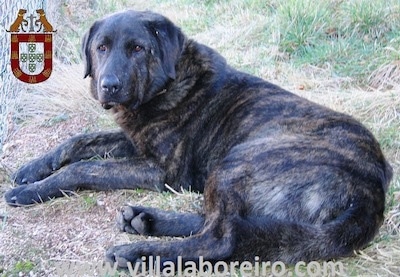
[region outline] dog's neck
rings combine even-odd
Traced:
[[[184,101],[190,101],[193,109],[197,109],[193,106],[208,102],[208,98],[219,91],[215,84],[223,85],[225,79],[225,75],[221,76],[220,72],[226,72],[226,60],[216,52],[206,46],[191,40],[186,40],[182,54],[177,63],[176,68],[176,78],[170,81],[149,101],[143,104],[137,109],[131,110],[127,107],[120,105],[113,108],[113,112],[120,115],[115,116],[119,119],[123,113],[125,118],[129,112],[129,118],[134,118],[140,114],[146,114],[146,116],[155,115],[160,112],[164,113],[169,111],[180,105]],[[204,89],[198,90],[197,86],[200,86]],[[209,84],[213,84],[213,87],[208,87]],[[195,102],[188,99],[197,99]]]
[[[221,80],[225,77],[220,76],[220,72],[224,72],[227,65],[225,59],[216,52],[208,47],[191,40],[186,40],[182,54],[177,63],[176,68],[176,79],[170,81],[166,85],[159,93],[157,93],[155,98],[151,101],[153,105],[156,104],[160,110],[169,110],[175,107],[186,97],[193,91],[199,91],[193,88],[201,83],[205,88],[204,93],[212,93],[211,89],[207,91],[206,84],[209,83],[217,83],[211,80],[216,79]]]

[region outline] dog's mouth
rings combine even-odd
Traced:
[[[130,109],[131,110],[135,110],[139,107],[140,103],[139,101],[136,101],[132,103],[125,103],[111,102],[101,103],[101,106],[106,110],[108,110],[114,107],[121,106],[119,105],[125,106],[125,107]]]
[[[108,110],[118,105],[120,105],[119,103],[115,102],[106,102],[108,103],[103,103],[101,104],[104,109],[107,110]]]

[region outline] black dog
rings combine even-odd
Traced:
[[[6,202],[15,205],[31,204],[62,196],[62,192],[80,189],[109,190],[124,188],[143,188],[162,191],[165,183],[176,189],[181,187],[204,192],[204,215],[171,213],[151,208],[137,207],[123,207],[118,220],[121,230],[133,233],[160,236],[188,236],[183,239],[170,242],[144,242],[113,247],[107,253],[108,259],[126,267],[128,261],[135,262],[143,256],[161,256],[163,260],[174,261],[181,255],[184,260],[197,261],[201,255],[204,260],[246,260],[259,256],[261,260],[277,260],[289,263],[345,256],[366,245],[374,236],[382,223],[385,201],[385,192],[392,177],[391,168],[386,161],[376,140],[368,130],[351,117],[312,103],[263,80],[238,71],[228,66],[223,58],[213,50],[185,37],[179,29],[163,16],[149,12],[129,11],[115,14],[94,23],[84,38],[83,51],[86,67],[85,75],[92,78],[91,93],[107,109],[111,109],[124,132],[81,135],[73,138],[49,153],[21,168],[16,174],[15,181],[20,185],[6,194]],[[107,154],[114,158],[103,160],[88,160],[94,156]]]

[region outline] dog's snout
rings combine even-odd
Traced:
[[[101,80],[101,88],[103,91],[104,92],[110,94],[114,94],[120,91],[122,87],[121,83],[117,76],[113,75],[106,75],[108,76],[104,76]]]

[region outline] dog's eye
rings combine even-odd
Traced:
[[[103,45],[100,45],[98,48],[99,51],[104,52],[107,50],[107,46]]]
[[[141,52],[139,51],[143,50],[143,47],[139,45],[135,45],[133,49],[135,53],[136,52]]]

